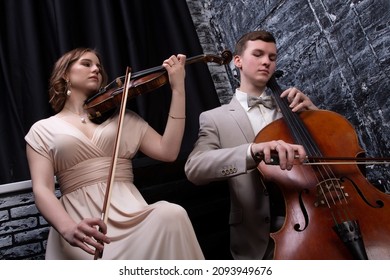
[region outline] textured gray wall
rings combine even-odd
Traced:
[[[295,86],[303,90],[320,108],[338,112],[351,122],[355,128],[362,148],[372,157],[390,157],[390,129],[389,125],[390,113],[389,89],[390,81],[390,0],[343,1],[337,0],[297,0],[293,1],[279,0],[260,1],[252,0],[204,0],[200,1],[186,0],[192,13],[202,46],[207,51],[218,52],[226,48],[233,51],[235,42],[242,34],[252,30],[267,29],[275,35],[279,51],[278,68],[284,71],[284,77],[279,80],[282,85]],[[384,165],[367,166],[367,176],[374,185],[390,190],[390,176],[389,167]],[[228,102],[237,83],[233,78],[230,69],[226,67],[226,71],[215,84],[222,104]],[[227,78],[230,84],[224,87],[220,82]],[[214,75],[219,76],[214,70],[210,69]]]

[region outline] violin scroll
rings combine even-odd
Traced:
[[[193,57],[194,58],[189,58],[187,64],[189,64],[203,60],[203,62],[208,63],[212,63],[210,62],[216,63],[220,65],[225,65],[229,63],[232,59],[232,54],[229,50],[225,50],[220,54],[222,55],[218,56],[213,54],[205,54]]]

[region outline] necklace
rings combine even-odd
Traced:
[[[83,122],[84,124],[86,123],[86,119],[85,116],[86,118],[86,113],[84,112],[83,114],[79,114],[74,112],[68,108],[64,106],[64,110],[65,109],[73,114],[78,116],[80,119],[82,124]]]

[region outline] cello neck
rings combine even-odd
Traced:
[[[280,96],[284,90],[277,84],[276,78],[281,76],[284,73],[281,71],[275,71],[275,72],[267,83],[267,87],[271,89],[273,97],[282,114],[284,119],[293,138],[295,143],[303,146],[308,153],[313,156],[321,157],[322,155],[318,147],[307,129],[305,125],[299,116],[299,113],[293,112],[289,106],[289,101],[288,103],[287,97],[281,98]]]

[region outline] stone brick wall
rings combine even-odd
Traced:
[[[34,203],[33,195],[30,188],[24,190],[0,195],[0,259],[42,259],[44,255],[46,242],[48,231],[48,224],[39,213]]]

